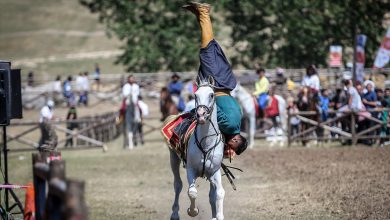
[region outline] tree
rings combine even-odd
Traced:
[[[233,64],[253,68],[255,63],[262,63],[268,67],[284,66],[290,68],[304,67],[309,64],[326,65],[329,46],[333,44],[341,45],[345,48],[352,47],[355,29],[359,33],[367,35],[366,54],[366,65],[371,65],[385,30],[382,23],[390,5],[389,0],[347,0],[343,1],[335,0],[275,0],[271,1],[259,0],[244,1],[240,0],[223,0],[213,4],[213,11],[214,21],[222,21],[231,28],[231,35],[222,37],[230,39],[235,53],[228,55]],[[85,6],[89,8],[91,12],[99,14],[100,21],[106,24],[110,33],[115,34],[123,43],[124,53],[118,58],[117,62],[125,64],[129,71],[156,71],[160,70],[181,71],[195,69],[198,64],[199,30],[193,16],[179,8],[184,1],[172,0],[145,0],[141,1],[131,0],[78,0]]]
[[[146,0],[142,1],[116,0],[80,0],[81,4],[89,8],[91,12],[99,14],[99,20],[105,24],[110,32],[115,34],[119,39],[123,41],[123,47],[124,53],[118,58],[117,62],[125,64],[128,71],[148,72],[162,70],[181,71],[193,68],[198,64],[199,37],[197,24],[192,16],[179,9],[183,1],[163,0],[158,1]]]
[[[336,0],[279,0],[269,1],[257,0],[249,1],[231,0],[224,3],[225,9],[230,12],[226,17],[227,24],[232,26],[233,32],[232,37],[235,44],[242,44],[242,41],[247,41],[246,47],[241,49],[239,55],[233,59],[234,63],[249,67],[253,66],[253,61],[264,63],[268,66],[282,65],[288,67],[303,67],[311,63],[325,65],[327,57],[329,46],[333,44],[338,44],[347,47],[352,47],[355,26],[359,33],[367,35],[366,56],[366,62],[370,65],[380,44],[381,37],[385,31],[382,23],[390,5],[387,0],[369,0],[365,1],[353,0],[340,1]]]

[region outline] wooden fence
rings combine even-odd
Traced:
[[[60,121],[52,121],[51,124],[52,128],[57,132],[65,133],[65,137],[57,140],[57,147],[64,149],[71,149],[101,148],[105,151],[107,147],[105,143],[118,137],[122,132],[123,126],[117,122],[117,112],[112,112],[100,115],[84,117],[76,120]],[[30,147],[28,148],[15,148],[10,151],[27,151],[36,150],[39,144],[38,144],[37,140],[31,140],[25,137],[27,134],[39,130],[39,122],[33,121],[20,121],[16,122],[12,122],[9,127],[24,126],[29,128],[16,134],[9,132],[7,134],[7,140],[9,144],[14,141]],[[74,142],[77,147],[62,148],[65,142],[70,139],[77,139]],[[78,129],[74,130],[70,130],[65,127],[66,123],[75,123],[78,125]]]
[[[33,179],[34,183],[35,199],[35,211],[36,209],[35,218],[37,220],[71,220],[69,219],[88,220],[88,210],[84,199],[85,183],[82,181],[67,179],[65,173],[65,161],[61,160],[61,152],[41,152],[32,154]]]
[[[317,116],[317,113],[313,111],[309,111],[294,113],[288,113],[288,128],[287,137],[289,146],[295,141],[300,141],[304,144],[308,141],[312,140],[325,141],[323,140],[342,141],[346,141],[353,145],[357,144],[358,141],[371,140],[380,140],[382,143],[390,138],[389,130],[390,126],[388,113],[390,109],[387,108],[383,109],[378,109],[363,111],[328,111],[329,118],[326,121],[320,122],[313,120],[313,116]],[[299,131],[297,132],[293,132],[293,128],[290,122],[293,116],[300,120]],[[381,120],[374,116],[382,113],[382,118]]]

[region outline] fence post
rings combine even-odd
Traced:
[[[357,144],[356,129],[356,116],[354,111],[351,111],[351,126],[352,144],[353,146]]]
[[[85,185],[84,181],[68,180],[67,181],[67,190],[65,194],[65,210],[64,214],[63,219],[70,220],[76,219],[79,220],[88,220],[88,210],[85,201],[84,197]]]
[[[45,209],[46,193],[46,180],[43,179],[37,176],[34,168],[36,163],[40,162],[45,163],[46,163],[46,158],[42,155],[44,154],[37,153],[33,153],[32,155],[32,159],[33,179],[35,198],[36,218],[36,220],[42,220],[43,218],[43,214]]]
[[[53,189],[50,184],[53,180],[57,179],[63,181],[65,181],[65,161],[59,160],[55,160],[50,162],[49,166],[50,166],[48,178],[49,188],[48,196],[46,206],[46,218],[44,219],[51,220],[60,220],[62,219],[64,203],[64,198],[61,198],[57,195],[53,195],[52,190],[53,192]]]
[[[291,140],[292,142],[291,138],[292,134],[291,121],[290,122],[291,116],[290,110],[288,107],[287,112],[287,125],[288,135],[287,133],[288,137],[287,135],[288,141],[288,147],[292,146],[291,145]]]

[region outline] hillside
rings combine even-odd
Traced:
[[[33,2],[28,0],[1,0],[0,7],[2,12],[0,15],[0,59],[11,60],[14,67],[22,68],[22,73],[25,74],[31,70],[40,78],[52,79],[57,75],[63,75],[76,74],[81,71],[93,71],[95,62],[99,64],[103,73],[112,73],[123,72],[124,68],[122,66],[114,65],[115,58],[120,52],[119,48],[120,44],[119,40],[107,37],[105,32],[104,25],[99,23],[96,15],[91,14],[87,9],[81,6],[77,0],[34,0]]]

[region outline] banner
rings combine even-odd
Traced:
[[[329,66],[332,67],[341,67],[342,65],[342,46],[338,45],[331,45],[330,47],[329,62]]]
[[[365,46],[367,38],[365,35],[358,35],[357,37],[356,56],[356,80],[363,82],[364,80],[364,73],[365,55],[364,46]]]
[[[390,28],[389,28],[382,42],[375,60],[373,68],[382,68],[389,62],[390,56]]]

